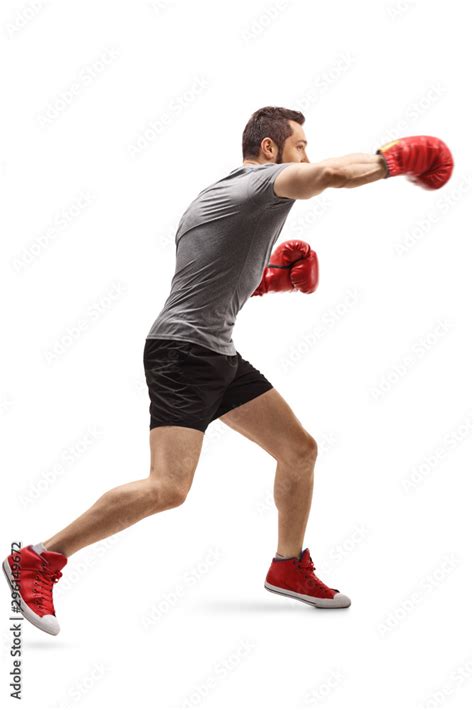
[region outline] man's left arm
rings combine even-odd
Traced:
[[[305,242],[298,240],[289,240],[279,245],[272,254],[269,263],[263,273],[261,281],[256,290],[251,294],[252,296],[263,295],[270,292],[277,292],[300,291],[306,293],[313,293],[317,288],[319,277],[319,266],[316,252]]]

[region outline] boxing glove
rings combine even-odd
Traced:
[[[415,136],[403,138],[389,142],[377,150],[375,154],[381,154],[386,164],[388,173],[386,177],[391,177],[403,174],[407,175],[409,180],[426,189],[439,189],[450,179],[454,164],[452,154],[444,142],[437,138],[429,136]]]
[[[299,291],[310,294],[316,290],[319,278],[319,267],[316,253],[311,248],[309,244],[299,240],[289,240],[278,246],[271,256],[269,264],[265,269],[260,283],[256,290],[250,295],[254,296],[263,295],[269,292],[276,292]]]

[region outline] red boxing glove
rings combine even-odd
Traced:
[[[415,136],[400,139],[387,143],[375,152],[382,155],[387,166],[388,173],[387,177],[392,177],[397,175],[406,174],[411,181],[427,189],[439,189],[450,179],[454,164],[452,154],[444,142],[437,138],[429,136]]]
[[[305,293],[313,293],[317,288],[319,276],[319,267],[316,253],[307,243],[297,240],[289,240],[278,246],[271,256],[270,262],[264,272],[260,284],[251,296],[263,295],[269,292],[301,291]]]

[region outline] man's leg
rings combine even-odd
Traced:
[[[315,461],[317,456],[317,445],[315,440],[304,428],[282,396],[273,388],[219,417],[226,424],[241,434],[258,444],[277,460],[274,488],[274,497],[278,512],[278,543],[277,552],[285,557],[296,556],[301,552],[312,500]]]
[[[151,460],[149,477],[121,485],[108,491],[97,500],[95,504],[69,525],[43,543],[48,550],[60,552],[68,557],[78,550],[99,540],[114,534],[152,514],[175,507],[183,503],[191,486],[203,443],[203,432],[192,428],[176,426],[153,427],[150,431],[150,448]]]

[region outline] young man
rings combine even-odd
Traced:
[[[317,256],[303,243],[289,242],[278,247],[278,264],[269,264],[271,252],[295,200],[312,198],[328,188],[355,187],[403,173],[425,188],[438,189],[448,180],[454,167],[450,152],[440,139],[423,136],[400,139],[382,147],[376,154],[353,154],[312,164],[308,161],[302,113],[279,107],[265,107],[253,113],[243,132],[243,164],[199,193],[182,216],[176,235],[176,268],[169,296],[147,336],[144,352],[144,367],[150,398],[150,475],[107,491],[94,505],[64,529],[39,544],[27,546],[5,560],[2,566],[11,586],[18,584],[23,616],[50,635],[59,633],[51,592],[70,556],[80,549],[121,530],[150,515],[183,504],[191,485],[207,427],[216,417],[266,450],[276,461],[274,495],[278,513],[278,545],[265,580],[266,589],[322,608],[348,607],[351,599],[317,578],[308,548],[302,547],[312,499],[314,468],[318,445],[271,383],[236,351],[231,335],[237,314],[250,296],[293,287],[311,293],[317,285]]]

